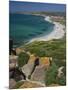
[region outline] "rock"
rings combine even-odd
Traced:
[[[27,79],[28,77],[31,73],[34,67],[34,63],[29,63],[27,64],[22,67],[22,72],[26,75]]]
[[[9,63],[16,63],[18,58],[18,56],[14,55],[10,55],[9,58]]]
[[[41,57],[39,61],[40,65],[46,65],[47,69],[50,65],[50,63],[49,59],[51,58],[47,57]]]
[[[36,59],[36,56],[33,54],[31,54],[28,62],[30,63],[34,63]]]
[[[10,79],[13,75],[14,71],[10,71],[12,72],[9,72],[9,77]]]
[[[16,48],[16,53],[18,56],[21,52],[25,52],[24,49]]]
[[[15,68],[17,65],[18,67],[17,62],[18,56],[12,55],[10,55],[9,58],[9,69]]]
[[[60,77],[64,74],[62,70],[63,70],[64,66],[61,66],[58,70],[58,75],[57,73],[58,78],[62,78]]]
[[[45,72],[46,66],[44,65],[39,66],[41,65],[37,66],[36,67],[32,75],[31,76],[31,80],[33,81],[37,81],[42,83],[46,83],[44,82],[45,78]]]
[[[31,53],[28,51],[27,52],[27,53],[30,57]]]
[[[10,70],[16,67],[16,63],[13,63],[9,64],[9,70]]]
[[[49,67],[52,61],[52,57],[42,57],[40,58],[36,56],[33,54],[32,55],[31,53],[30,58],[28,62],[30,63],[34,63],[37,58],[39,58],[39,64],[42,65],[46,65],[47,69]]]
[[[35,88],[39,87],[43,87],[45,86],[37,82],[31,81],[24,81],[24,84],[19,87],[20,89],[25,88]]]
[[[11,69],[9,73],[10,77],[11,78],[12,78],[17,81],[24,80],[26,79],[26,77],[22,71],[17,67],[12,69]]]
[[[10,89],[14,88],[15,84],[16,86],[16,81],[13,79],[9,79],[9,87]]]

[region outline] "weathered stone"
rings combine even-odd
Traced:
[[[10,77],[8,78],[12,78],[17,81],[23,80],[26,80],[26,77],[22,71],[17,67],[12,69],[11,69],[9,73],[9,75]]]
[[[64,66],[61,66],[58,70],[58,75],[57,73],[58,78],[62,78],[60,77],[64,74],[62,70],[63,70]]]
[[[34,63],[29,63],[27,64],[22,67],[22,72],[26,75],[27,79],[28,77],[31,73],[34,67]]]
[[[39,87],[43,87],[45,86],[37,82],[31,81],[24,81],[24,83],[19,87],[20,89],[25,88],[35,88]]]
[[[32,75],[31,76],[31,80],[33,81],[37,81],[42,83],[46,83],[44,82],[45,78],[45,72],[46,66],[44,65],[39,66],[41,65],[37,66],[36,67]]]
[[[18,67],[17,62],[18,56],[12,55],[10,55],[9,58],[9,69],[15,68],[17,65]]]
[[[18,56],[12,55],[10,55],[9,58],[9,63],[16,63],[17,62]]]
[[[9,70],[10,70],[16,67],[16,63],[13,63],[9,64]]]
[[[9,72],[9,77],[10,79],[13,75],[14,71],[10,71],[12,72]]]
[[[35,55],[33,54],[31,54],[29,59],[28,63],[34,63],[36,59]]]
[[[10,79],[9,82],[9,87],[10,89],[14,88],[15,84],[16,86],[16,81],[14,79]]]
[[[47,57],[41,57],[39,61],[40,65],[46,65],[47,69],[50,65],[50,63],[49,59],[51,58]]]
[[[28,50],[27,54],[30,56],[31,54]]]
[[[26,52],[22,49],[18,48],[16,48],[16,54],[18,55],[22,52]]]
[[[39,58],[38,56],[39,60],[39,64],[42,65],[46,65],[47,69],[50,65],[50,60],[52,63],[52,57],[43,57]],[[30,58],[28,62],[30,63],[34,63],[37,58],[38,57],[33,54],[32,55],[31,53]]]

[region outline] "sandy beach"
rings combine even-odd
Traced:
[[[47,16],[46,15],[44,19],[49,22],[54,24],[54,30],[50,33],[48,35],[35,38],[34,37],[31,41],[30,39],[30,42],[37,41],[48,41],[54,39],[61,39],[64,35],[65,33],[64,28],[65,26],[57,22],[55,22],[51,21],[51,17]]]

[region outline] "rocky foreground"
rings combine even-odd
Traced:
[[[24,65],[21,67],[19,67],[18,62],[19,56],[18,56],[21,52],[25,52],[26,51],[20,50],[22,49],[17,48],[16,53],[17,51],[17,55],[10,55],[9,58],[9,88],[12,88],[10,89],[15,88],[15,89],[18,88],[31,88],[42,87],[46,87],[46,75],[47,71],[51,66],[52,61],[52,57],[38,57],[34,55],[36,54],[31,54],[30,52],[26,52],[26,53],[30,56],[28,62]],[[57,69],[57,78],[60,78],[62,76],[63,72],[62,69],[65,67],[61,67]],[[50,85],[50,86],[54,85],[52,86],[59,86],[59,84],[53,83],[54,84]]]
[[[22,67],[21,68],[21,72],[18,67],[17,69],[18,64],[17,66],[17,61],[18,57],[16,56],[10,56],[10,62],[9,66],[10,74],[9,72],[10,76],[10,83],[9,81],[10,88],[14,88],[17,83],[18,81],[19,83],[19,81],[23,83],[19,88],[24,88],[37,87],[41,87],[45,86],[44,77],[45,79],[45,70],[47,67],[48,66],[44,65],[40,62],[40,65],[36,66],[34,70],[34,59],[32,63],[32,60],[34,56],[32,54],[31,56],[27,64],[26,64]],[[21,81],[24,80],[26,81]]]

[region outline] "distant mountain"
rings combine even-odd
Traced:
[[[46,15],[44,14],[48,15],[59,16],[66,16],[66,12],[48,12],[44,11],[46,12],[43,11],[41,12],[14,12],[14,14],[41,14],[39,15],[43,14]],[[11,11],[10,13],[12,13]]]

